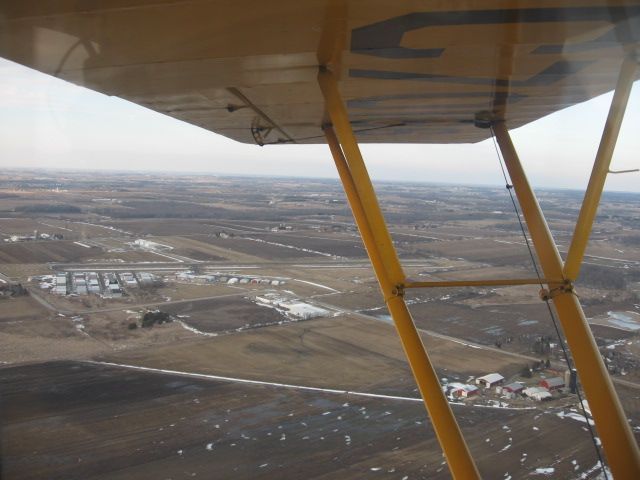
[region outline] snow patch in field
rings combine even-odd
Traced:
[[[555,472],[555,468],[551,467],[545,467],[541,468],[538,468],[533,472],[529,475],[543,475],[547,476],[551,475]]]
[[[337,293],[341,293],[341,292],[325,285],[320,284],[304,280],[297,279],[293,279],[294,281],[307,284],[321,288]]]
[[[592,419],[587,419],[582,415],[575,412],[569,412],[567,413],[563,412],[559,412],[555,414],[561,418],[568,418],[585,423],[588,422],[590,426],[591,425],[595,425],[595,424]]]
[[[178,319],[178,323],[185,329],[189,331],[198,335],[208,336],[211,337],[215,337],[219,335],[216,333],[204,332],[197,329],[188,325],[184,322]]]

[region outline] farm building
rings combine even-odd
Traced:
[[[545,388],[550,391],[557,390],[561,388],[564,388],[565,384],[564,379],[560,377],[551,377],[553,378],[544,379],[539,382],[540,386]]]
[[[541,401],[549,399],[552,397],[551,393],[545,388],[541,387],[531,387],[524,389],[522,393],[526,396],[533,399],[537,401]]]
[[[509,384],[502,387],[502,392],[514,393],[514,394],[522,392],[524,388],[523,384],[518,382],[514,382]]]
[[[53,288],[52,293],[60,295],[65,295],[68,293],[67,282],[67,275],[63,273],[58,273],[55,278],[55,285]]]
[[[148,272],[140,272],[136,273],[139,284],[144,286],[151,285],[154,283],[155,279],[154,275]]]
[[[121,281],[125,283],[128,287],[137,287],[138,283],[133,273],[129,272],[123,272],[119,274],[120,278]]]
[[[484,376],[476,378],[476,384],[486,388],[490,388],[496,386],[501,385],[504,380],[504,377],[498,373],[491,373]]]
[[[89,272],[85,275],[88,281],[88,289],[90,293],[100,293],[101,290],[98,278],[98,274],[95,272]]]
[[[458,383],[450,383],[445,386],[445,391],[446,395],[452,398],[458,399],[459,398],[466,398],[477,395],[479,394],[479,390],[476,386],[467,384]]]
[[[289,315],[303,319],[308,319],[327,315],[329,313],[327,310],[304,303],[300,302],[293,303],[281,303],[279,306],[286,308]]]

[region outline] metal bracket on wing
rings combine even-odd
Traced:
[[[227,90],[242,102],[244,106],[231,106],[227,108],[230,114],[242,108],[250,108],[256,115],[253,120],[250,129],[253,138],[257,145],[262,146],[268,143],[296,143],[295,139],[293,138],[280,126],[238,89],[234,87],[227,88]],[[277,138],[273,139],[268,137],[274,132],[278,132]]]

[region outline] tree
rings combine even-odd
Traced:
[[[173,320],[169,314],[159,310],[154,311],[150,311],[145,313],[142,319],[142,328],[149,328],[156,324],[170,323]]]
[[[525,378],[530,378],[532,377],[532,373],[531,370],[527,364],[522,370],[521,369],[520,375]]]

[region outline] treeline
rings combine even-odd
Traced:
[[[0,284],[0,298],[5,297],[11,297],[24,296],[29,294],[28,290],[20,283],[15,284]]]
[[[82,210],[78,207],[73,205],[65,204],[31,204],[29,205],[23,205],[15,207],[14,211],[18,212],[33,213],[82,213]]]
[[[125,202],[121,205],[127,208],[98,208],[91,210],[98,214],[120,219],[163,218],[203,219],[254,220],[259,220],[276,222],[280,223],[290,221],[293,217],[300,216],[307,218],[316,218],[320,216],[326,217],[330,215],[350,215],[350,211],[345,208],[339,208],[321,211],[315,208],[295,208],[287,207],[280,210],[271,208],[249,209],[245,210],[237,209],[230,209],[192,204],[165,202]]]

